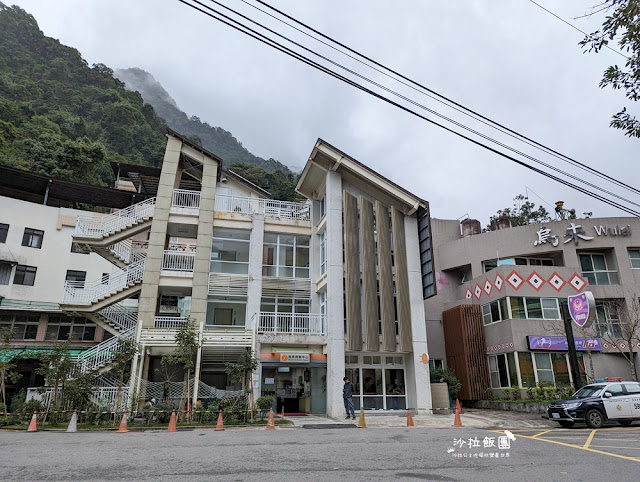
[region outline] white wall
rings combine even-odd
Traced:
[[[37,267],[34,286],[14,285],[15,265],[8,285],[0,285],[0,296],[10,299],[58,303],[62,301],[63,289],[67,270],[87,271],[86,283],[100,279],[103,273],[110,273],[118,269],[96,253],[87,254],[71,253],[72,234],[76,231],[74,227],[63,225],[60,230],[57,227],[60,216],[70,216],[74,218],[79,214],[86,214],[86,211],[52,207],[0,196],[0,223],[9,224],[8,236],[3,251],[11,256],[19,264]],[[25,227],[45,231],[41,249],[21,246]]]

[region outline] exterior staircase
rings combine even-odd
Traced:
[[[124,331],[120,334],[98,344],[80,354],[77,360],[78,366],[82,373],[86,373],[93,370],[106,371],[110,362],[122,347],[121,343],[121,339],[133,340],[135,336],[136,326]]]
[[[150,228],[154,210],[156,198],[154,197],[107,215],[77,216],[76,230],[73,236],[74,242],[84,250],[92,250],[105,249],[109,252],[109,247],[114,245]]]
[[[143,258],[117,273],[112,273],[108,279],[100,279],[88,284],[82,282],[66,281],[64,287],[63,302],[60,307],[63,311],[78,312],[97,312],[124,299],[128,298],[140,290],[143,277],[146,258]]]
[[[130,307],[124,306],[118,303],[116,303],[96,312],[72,312],[73,315],[84,316],[97,324],[110,333],[117,336],[124,331],[136,326],[138,313],[136,307]]]

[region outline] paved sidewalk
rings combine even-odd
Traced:
[[[538,414],[476,409],[464,409],[461,416],[462,426],[477,428],[510,428],[514,429],[531,428],[544,428],[555,427],[555,424]],[[346,426],[357,426],[358,418],[354,420],[334,419],[317,415],[308,416],[289,416],[285,417],[293,422],[294,427],[314,426],[315,427],[324,425],[331,426],[339,425]],[[368,428],[402,427],[406,426],[406,414],[365,414],[365,421]],[[450,428],[454,422],[454,415],[412,415],[415,427],[440,428]]]

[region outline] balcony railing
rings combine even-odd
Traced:
[[[292,313],[259,312],[257,315],[258,319],[257,328],[258,333],[281,334],[301,334],[322,335],[326,335],[324,316],[320,314]]]
[[[200,191],[195,191],[179,189],[174,189],[173,193],[171,209],[174,212],[184,212],[197,214],[200,207],[200,198],[201,194]]]
[[[154,323],[154,328],[165,329],[177,329],[183,324],[187,322],[187,318],[181,317],[156,316],[155,316]]]
[[[242,197],[244,196],[222,195],[216,195],[215,200],[215,210],[225,212],[234,212],[244,214],[264,214],[265,216],[301,220],[310,220],[310,204],[306,202],[299,203],[265,199]]]
[[[194,270],[195,252],[164,251],[162,265],[162,270],[186,272],[193,272]]]
[[[615,285],[619,284],[619,277],[617,271],[610,270],[608,271],[602,271],[582,272],[582,276],[588,281],[590,285]]]

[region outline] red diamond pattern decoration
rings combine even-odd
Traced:
[[[489,279],[486,279],[484,285],[484,289],[485,293],[489,296],[492,290],[493,286]]]
[[[473,295],[470,289],[468,288],[467,287],[465,295],[465,299],[471,299]]]
[[[534,271],[527,280],[528,283],[538,292],[545,282],[545,280],[538,275],[537,272]]]
[[[477,283],[474,290],[474,296],[479,300],[482,294],[482,290],[480,286]]]
[[[619,346],[619,348],[624,350],[625,348],[626,350],[626,343],[622,342],[624,343],[620,343]]]
[[[558,293],[566,283],[566,281],[555,272],[554,272],[550,278],[547,281]]]
[[[504,283],[504,279],[498,274],[495,279],[494,284],[495,288],[500,292],[502,288]]]
[[[512,271],[508,276],[506,280],[516,291],[521,287],[524,282],[524,280],[516,271]]]
[[[587,285],[587,281],[582,278],[581,276],[576,273],[574,273],[572,277],[569,279],[568,283],[578,292],[582,291],[583,288]]]

